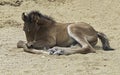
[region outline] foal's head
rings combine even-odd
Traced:
[[[52,18],[45,15],[43,15],[37,11],[33,11],[27,14],[25,13],[22,13],[22,19],[24,22],[24,26],[23,30],[29,32],[34,30],[38,30],[43,27],[48,27],[54,24],[55,22]]]

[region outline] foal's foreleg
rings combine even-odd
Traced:
[[[23,48],[25,52],[36,54],[44,54],[42,53],[47,54],[49,53],[47,52],[42,50],[30,49],[28,47],[24,41],[19,41],[17,44],[18,49],[19,48]]]

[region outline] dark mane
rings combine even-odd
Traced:
[[[47,22],[54,24],[52,23],[56,23],[55,22],[52,17],[50,17],[46,15],[41,14],[39,11],[31,11],[28,15],[28,16],[30,22],[36,20],[35,17],[38,17],[40,19],[36,19],[42,23],[49,23]]]

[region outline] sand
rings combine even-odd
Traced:
[[[0,0],[0,75],[120,75],[120,46],[120,29],[119,31],[120,25],[120,1],[118,0],[66,0]],[[96,30],[104,32],[108,37],[111,45],[116,50],[112,51],[106,51],[102,50],[100,40],[98,43],[96,47],[95,48],[97,53],[81,54],[75,54],[67,56],[64,55],[60,56],[42,54],[38,55],[39,54],[32,54],[24,52],[23,49],[19,49],[16,47],[16,43],[20,40],[26,40],[25,35],[22,29],[23,25],[23,22],[21,18],[21,14],[24,12],[28,12],[34,10],[38,10],[42,13],[48,15],[52,17],[58,22],[85,22],[91,24]]]

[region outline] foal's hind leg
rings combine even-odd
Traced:
[[[87,38],[82,34],[81,30],[76,27],[73,25],[69,26],[68,26],[67,30],[68,28],[68,33],[70,37],[71,37],[79,43],[77,44],[80,44],[82,48],[80,49],[75,50],[76,53],[94,53],[95,51],[95,50],[90,44],[87,40]]]
[[[86,38],[87,37],[83,37],[85,36],[79,31],[74,30],[76,29],[73,30],[71,26],[68,26],[68,32],[69,36],[78,42],[79,45],[80,43],[81,47],[82,48],[70,49],[71,48],[67,49],[59,49],[58,47],[58,50],[53,50],[53,54],[62,55],[60,54],[64,55],[67,55],[77,53],[84,53],[82,54],[91,53],[95,53],[95,49],[90,45]]]
[[[76,41],[83,47],[74,48],[60,47],[54,47],[48,50],[50,55],[68,55],[78,53],[86,54],[87,53],[95,53],[95,51],[93,47],[88,43],[88,41],[81,37],[77,39],[79,39],[79,41]],[[76,39],[75,37],[74,39]]]

